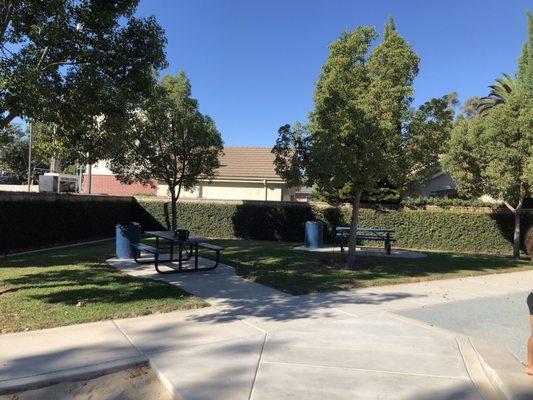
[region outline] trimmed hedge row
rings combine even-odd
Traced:
[[[114,236],[115,226],[118,222],[129,221],[136,208],[131,199],[84,200],[58,196],[47,199],[43,198],[31,199],[8,199],[0,198],[0,252],[12,252],[16,250],[55,245],[73,242]]]
[[[84,196],[31,196],[20,198],[1,196],[0,201],[0,252],[12,252],[17,250],[113,236],[116,223],[126,221],[140,221],[144,229],[166,228],[168,213],[164,201],[134,201],[130,198],[100,198]],[[307,204],[250,202],[236,203],[181,202],[177,205],[179,226],[190,230],[195,234],[216,238],[235,238],[303,242],[305,221],[318,220],[325,222],[325,241],[334,242],[334,227],[349,224],[350,208],[311,206]],[[487,213],[459,211],[394,210],[362,209],[359,223],[364,227],[390,227],[396,229],[397,247],[472,252],[510,254],[512,249],[513,216],[508,213]],[[525,213],[522,217],[522,234],[533,224],[533,213]]]
[[[178,225],[199,235],[216,238],[238,238],[264,240],[279,240],[297,242],[304,242],[304,221],[319,220],[325,223],[325,241],[333,243],[335,226],[349,225],[351,209],[347,208],[327,207],[318,207],[305,204],[260,204],[246,203],[240,204],[185,202],[180,202],[177,207],[178,215]],[[508,213],[481,213],[464,211],[386,210],[362,209],[360,217],[360,225],[364,227],[389,227],[395,229],[396,246],[408,248],[469,252],[509,254],[512,250],[513,216]],[[138,218],[144,226],[153,227],[159,224],[165,226],[168,214],[162,202],[140,202]],[[524,213],[522,217],[522,229],[523,235],[528,227],[533,224],[533,215]]]

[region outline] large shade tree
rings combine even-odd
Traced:
[[[139,182],[154,185],[154,179],[167,185],[171,202],[171,212],[170,229],[176,230],[177,226],[176,204],[182,190],[191,190],[200,180],[211,179],[219,165],[219,160],[223,150],[223,142],[213,120],[199,111],[197,100],[191,97],[191,85],[184,72],[180,72],[177,76],[165,76],[154,88],[151,95],[136,112],[132,114],[127,134],[129,138],[126,147],[115,154],[110,164],[111,170],[125,183]]]
[[[412,171],[424,168],[425,164],[436,161],[444,137],[449,134],[451,115],[446,98],[433,100],[417,110],[411,109],[413,90],[412,83],[418,72],[419,59],[411,47],[398,33],[390,18],[385,26],[382,41],[372,48],[372,44],[378,36],[373,27],[357,27],[354,31],[343,33],[340,38],[330,45],[328,58],[317,81],[314,97],[314,110],[309,114],[309,125],[285,125],[280,128],[277,142],[273,149],[277,171],[291,183],[313,185],[317,191],[331,198],[339,198],[352,204],[348,259],[348,267],[357,268],[355,246],[361,196],[363,192],[371,190],[384,181],[400,186],[404,185],[408,176],[413,176]]]
[[[65,138],[71,148],[76,149],[81,157],[89,153],[92,160],[105,156],[107,150],[122,142],[117,136],[122,130],[128,110],[136,107],[147,92],[153,79],[153,71],[165,66],[165,57],[163,49],[165,42],[163,31],[153,18],[138,18],[134,16],[138,0],[8,0],[0,2],[0,131],[6,128],[14,118],[20,117],[55,125],[57,134]]]
[[[528,41],[524,46],[519,61],[519,68],[515,79],[509,78],[513,83],[502,86],[502,81],[490,86],[492,92],[481,104],[481,113],[470,118],[459,120],[452,132],[449,151],[443,160],[443,165],[458,184],[458,190],[465,195],[476,196],[487,194],[501,200],[514,215],[513,255],[518,258],[520,250],[520,215],[525,199],[532,195],[533,181],[533,16],[528,12]]]

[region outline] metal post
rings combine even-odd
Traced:
[[[92,190],[92,164],[89,164],[88,171],[88,194],[91,194]]]
[[[52,142],[53,149],[53,154],[51,157],[49,171],[51,173],[59,172],[58,163],[58,162],[55,149],[56,144],[57,130],[57,126],[55,123],[53,127]]]
[[[32,149],[32,125],[30,121],[29,126],[29,141],[28,160],[28,170],[27,174],[28,188],[28,192],[31,192],[31,169]]]

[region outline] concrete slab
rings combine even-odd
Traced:
[[[485,275],[468,278],[480,283],[486,285],[489,290],[493,289],[494,286],[508,288],[515,291],[529,291],[533,290],[533,275],[532,271],[525,271],[521,272],[501,274]]]
[[[423,253],[411,251],[403,250],[397,250],[395,249],[391,250],[391,254],[387,254],[382,248],[375,248],[357,247],[356,249],[357,255],[366,256],[391,257],[389,258],[423,258],[428,256]],[[314,248],[303,246],[298,246],[293,248],[294,250],[314,252],[331,253],[341,253],[341,248],[337,246],[326,246],[318,248]]]
[[[132,261],[112,259],[106,261],[112,266],[134,276],[155,279],[165,281],[180,287],[188,292],[204,298],[212,305],[220,309],[234,310],[251,304],[252,306],[259,303],[282,301],[293,296],[274,289],[244,279],[236,274],[233,268],[222,264],[217,269],[210,271],[163,275],[157,273],[152,264],[139,265]],[[200,265],[209,265],[213,261],[199,258]]]
[[[529,400],[533,398],[533,377],[525,374],[523,365],[508,352],[499,347],[495,347],[492,343],[485,342],[477,339],[471,339],[471,342],[478,354],[485,372],[502,398],[513,400]]]
[[[258,334],[244,338],[234,339],[200,346],[196,346],[177,350],[160,352],[151,356],[150,361],[162,382],[174,397],[184,400],[228,400],[248,400],[253,387],[256,371],[260,360],[265,334]]]
[[[205,308],[192,311],[183,311],[119,320],[115,320],[116,324],[133,343],[144,353],[149,356],[167,349],[182,350],[191,347],[225,340],[245,337],[263,332],[240,320],[211,308]]]
[[[30,332],[0,335],[0,392],[9,392],[22,388],[27,389],[83,377],[92,376],[103,371],[107,372],[148,361],[145,357],[133,346],[112,321],[106,321]]]
[[[315,325],[312,329],[286,330],[269,334],[264,348],[263,361],[336,367],[431,375],[452,378],[468,379],[468,375],[454,336],[448,336],[396,320],[362,320],[353,319]]]
[[[527,292],[517,292],[517,293],[466,300],[453,303],[432,305],[421,308],[414,308],[406,310],[397,311],[398,314],[449,330],[496,344],[506,348],[514,354],[516,358],[526,362],[526,344],[530,329],[528,317],[529,313],[526,304]]]
[[[318,366],[263,362],[260,366],[251,399],[256,400],[275,399],[279,400],[292,399],[321,400],[325,399],[348,400],[366,400],[370,399],[391,400],[427,400],[483,400],[477,391],[468,380],[460,379],[441,378],[421,375],[399,374],[377,371],[369,371],[345,368],[334,368]]]

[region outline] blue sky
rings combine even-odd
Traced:
[[[420,56],[420,72],[415,82],[415,105],[456,90],[461,100],[476,95],[486,95],[488,85],[504,72],[514,73],[521,46],[526,37],[525,11],[529,2],[521,0],[321,0],[141,0],[137,15],[154,15],[165,30],[168,41],[166,49],[169,66],[165,73],[174,73],[183,68],[191,80],[194,96],[199,100],[201,111],[213,117],[227,146],[270,146],[274,143],[279,126],[296,121],[305,121],[308,111],[313,107],[312,98],[315,81],[327,56],[328,44],[337,38],[341,32],[359,25],[375,25],[380,32],[388,16],[393,15],[398,30]]]

